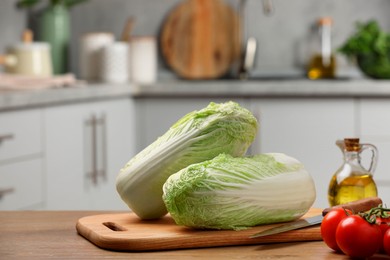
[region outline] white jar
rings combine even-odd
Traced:
[[[134,36],[130,38],[129,55],[129,60],[130,80],[136,83],[146,84],[150,84],[156,81],[157,75],[157,46],[155,37],[147,36]]]
[[[129,45],[125,42],[116,42],[105,46],[102,50],[102,60],[101,58],[102,64],[102,68],[101,77],[102,81],[110,83],[124,83],[128,81],[128,76],[129,72],[128,65],[129,61],[128,56],[128,51]]]
[[[52,63],[50,50],[50,46],[48,43],[40,42],[31,42],[29,43],[23,43],[17,44],[9,48],[8,53],[3,56],[4,60],[3,64],[6,72],[15,74],[31,76],[37,76],[48,77],[52,76]]]
[[[100,32],[90,33],[86,34],[81,38],[80,49],[79,61],[80,65],[80,78],[90,81],[95,81],[99,80],[102,70],[101,63],[101,54],[103,47],[113,43],[114,41],[114,36],[112,33]]]

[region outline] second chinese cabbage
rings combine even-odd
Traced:
[[[191,165],[170,176],[163,187],[163,198],[169,212],[177,224],[196,228],[219,229],[243,229],[257,225],[289,221],[299,218],[309,210],[315,200],[316,194],[314,183],[310,175],[299,161],[282,153],[271,153],[237,158],[224,154],[218,156],[211,160]]]

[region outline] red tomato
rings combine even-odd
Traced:
[[[339,247],[343,253],[351,257],[359,257],[357,258],[369,257],[376,253],[378,250],[382,241],[381,231],[378,225],[368,223],[365,219],[358,215],[352,215],[340,221],[336,231],[336,241]]]
[[[388,229],[385,233],[383,239],[383,244],[384,250],[388,256],[389,254],[390,256],[390,229]]]
[[[338,225],[340,221],[348,216],[343,208],[339,208],[337,209],[332,210],[325,215],[323,220],[321,224],[321,234],[324,241],[327,245],[327,246],[336,251],[340,251],[340,249],[336,241],[336,230]],[[350,211],[346,211],[351,215],[352,214]]]
[[[390,228],[390,218],[385,218],[377,217],[376,219],[376,223],[379,227],[381,231],[382,237],[383,240],[384,236],[384,235],[386,231]],[[379,251],[381,252],[385,252],[384,249],[383,242],[382,240]]]

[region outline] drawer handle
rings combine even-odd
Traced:
[[[14,192],[14,188],[8,188],[0,190],[0,200],[1,200],[3,196],[9,194],[9,193],[13,193]]]
[[[13,139],[14,137],[14,135],[12,134],[7,134],[3,135],[0,135],[0,143],[4,141]]]

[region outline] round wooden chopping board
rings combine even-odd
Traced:
[[[185,0],[177,5],[169,14],[163,24],[160,36],[160,46],[163,57],[172,70],[182,77],[188,79],[211,79],[220,77],[226,74],[229,70],[234,62],[238,61],[241,49],[241,41],[239,17],[233,8],[225,3],[221,0]]]

